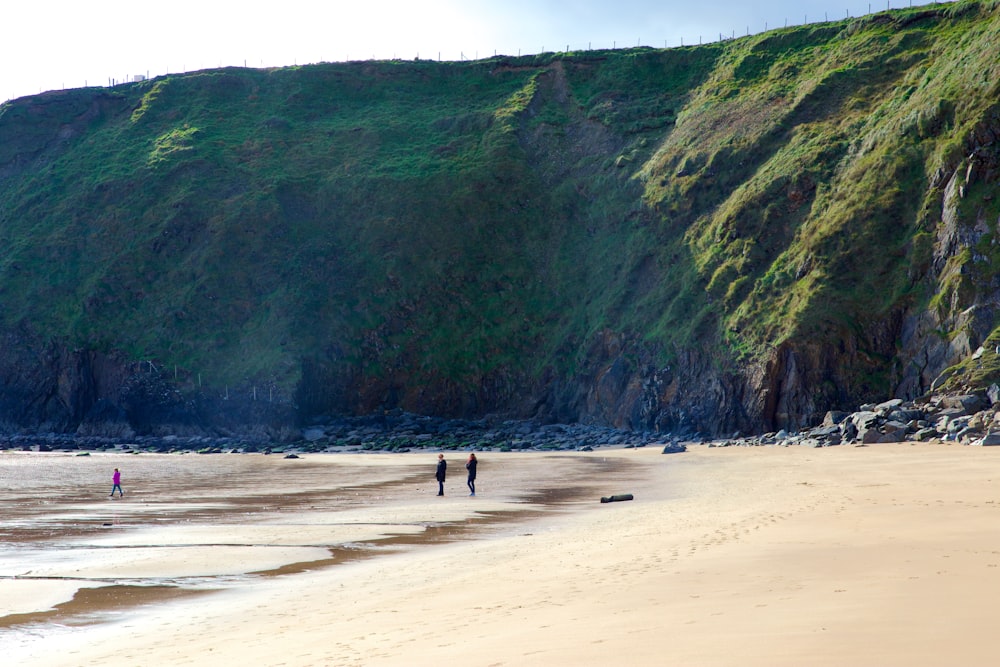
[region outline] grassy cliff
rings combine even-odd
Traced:
[[[120,352],[171,370],[183,387],[253,388],[298,404],[305,413],[391,407],[456,415],[514,408],[549,385],[591,382],[617,360],[635,377],[680,365],[694,349],[724,378],[771,364],[778,349],[795,349],[810,368],[809,392],[818,407],[895,391],[911,360],[903,353],[906,319],[930,316],[927,336],[947,343],[960,331],[991,329],[997,267],[997,162],[1000,15],[995,1],[964,1],[782,30],[706,46],[555,54],[454,63],[424,61],[360,62],[265,70],[218,69],[114,87],[48,93],[0,105],[0,325],[80,348]],[[626,341],[614,360],[593,351],[610,332]],[[683,389],[644,398],[683,408]],[[973,325],[959,314],[974,306],[984,313]],[[941,371],[924,364],[916,375]]]

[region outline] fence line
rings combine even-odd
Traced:
[[[172,368],[151,360],[137,360],[129,363],[128,367],[135,376],[148,375],[155,376],[160,380],[170,381],[174,383],[173,389],[181,393],[191,390],[196,390],[226,401],[242,397],[247,398],[254,402],[274,403],[276,398],[280,402],[288,400],[289,396],[280,390],[276,379],[259,379],[255,380],[246,379],[239,387],[239,393],[230,391],[230,385],[224,382],[222,387],[202,383],[202,373],[179,368],[175,363]]]
[[[226,67],[239,67],[238,59],[235,63],[225,64],[221,61],[215,66],[207,66],[202,63],[196,68],[188,69],[186,62],[178,71],[171,71],[169,67],[163,71],[152,75],[148,69],[144,75],[131,74],[120,78],[108,77],[108,87],[113,88],[117,86],[135,84],[135,76],[144,76],[145,80],[172,74],[185,74],[210,69]],[[844,19],[834,17],[833,21],[849,20],[887,11],[913,8],[913,0],[885,0],[885,9],[881,9],[881,0],[874,2],[868,2],[868,12],[851,17],[849,9],[845,9]],[[697,44],[693,41],[689,42],[682,36],[674,47],[683,47],[707,44],[737,39],[736,29],[731,27],[728,31],[720,31],[707,35],[698,35]],[[831,22],[830,12],[824,12],[823,19],[810,22],[808,14],[804,14],[802,23],[789,22],[788,17],[784,19],[783,27],[813,25]],[[745,28],[745,33],[738,37],[747,37],[779,29],[777,25],[771,26],[769,21],[764,21],[764,29],[753,33],[749,24]],[[640,37],[633,46],[624,42],[622,47],[618,46],[618,40],[612,40],[610,49],[599,47],[595,50],[615,50],[642,46]],[[293,64],[265,65],[261,58],[258,69],[267,69],[297,66],[298,58],[293,58]],[[586,48],[581,47],[571,49],[572,44],[566,44],[565,52],[587,51],[594,50],[592,41],[587,43]],[[519,47],[517,57],[535,55],[547,52],[543,46],[538,52],[528,52]],[[936,0],[932,2],[923,2],[919,0],[917,6],[928,5],[949,4],[957,0]],[[331,62],[351,62],[349,52],[342,61],[323,60],[306,64],[315,64]],[[464,50],[459,50],[458,62],[464,62],[468,60]],[[374,54],[366,61],[390,60],[386,58],[377,58]],[[663,49],[672,48],[667,39],[663,39]],[[248,67],[247,58],[242,58],[242,67]],[[437,51],[437,61],[442,62],[441,51]],[[475,56],[472,60],[479,60],[479,51],[475,51]],[[497,49],[493,49],[493,57],[498,57]],[[89,81],[85,79],[83,87],[89,87]],[[650,48],[661,48],[650,44],[645,44]],[[414,60],[421,60],[418,52]],[[392,60],[400,60],[394,53]],[[7,97],[7,102],[17,98]],[[513,54],[499,54],[506,57]],[[38,95],[46,91],[40,89]],[[29,96],[35,93],[30,93],[23,96]],[[67,89],[64,83],[62,89]]]

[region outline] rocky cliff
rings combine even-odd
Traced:
[[[52,92],[0,105],[0,421],[7,432],[34,430],[87,434],[242,433],[265,439],[294,437],[296,427],[328,415],[361,415],[396,410],[441,417],[510,416],[548,422],[578,422],[665,433],[757,433],[817,425],[827,412],[894,397],[911,400],[939,386],[976,390],[1000,378],[991,356],[1000,274],[997,239],[1000,100],[1000,11],[995,1],[962,1],[803,26],[698,47],[548,54],[467,62],[356,62],[269,70],[229,69],[168,76],[112,88]]]

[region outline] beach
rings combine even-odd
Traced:
[[[259,455],[103,455],[51,462],[53,470],[83,466],[94,485],[49,512],[62,518],[47,523],[28,508],[2,524],[6,552],[0,556],[0,650],[10,664],[57,665],[484,665],[994,665],[991,604],[1000,584],[1000,476],[996,472],[1000,450],[938,443],[903,443],[855,447],[689,447],[686,453],[664,455],[655,447],[574,452],[481,452],[476,498],[465,490],[464,452],[447,452],[449,471],[445,498],[436,498],[435,453],[310,455],[294,461]],[[125,500],[108,500],[111,468],[122,467]],[[628,493],[634,500],[601,504],[600,497]],[[161,471],[160,477],[133,479],[142,468]]]

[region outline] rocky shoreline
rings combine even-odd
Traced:
[[[741,437],[737,434],[731,438],[710,443],[711,446],[799,445],[813,447],[821,447],[845,444],[859,446],[881,443],[916,442],[952,442],[961,444],[985,446],[1000,445],[1000,387],[992,385],[986,392],[927,396],[911,401],[894,399],[877,404],[862,405],[856,412],[829,411],[819,426],[796,433],[781,431],[758,436]]]
[[[281,443],[234,436],[177,435],[118,437],[52,433],[40,434],[17,434],[0,436],[0,448],[25,451],[100,451],[232,453],[307,453],[361,451],[405,452],[414,449],[498,451],[589,451],[601,447],[631,447],[663,446],[663,453],[684,452],[688,443],[706,444],[710,447],[792,445],[819,447],[906,442],[952,442],[969,445],[1000,445],[1000,387],[993,385],[986,392],[927,396],[911,401],[896,399],[860,406],[856,412],[829,411],[820,425],[793,434],[786,431],[710,440],[699,434],[678,435],[635,431],[588,424],[541,424],[535,421],[490,419],[470,420],[436,418],[397,411],[379,415],[328,418],[301,429],[300,436]]]
[[[662,445],[665,453],[684,451],[685,447],[674,438],[601,426],[578,424],[544,424],[523,420],[466,420],[435,418],[397,411],[392,413],[371,416],[330,418],[302,429],[300,438],[281,443],[237,437],[186,436],[134,436],[129,438],[67,434],[21,434],[0,436],[0,448],[27,451],[95,451],[128,449],[136,452],[265,453],[305,453],[363,451],[405,452],[414,449],[498,451],[534,450],[543,451],[587,451],[600,447],[642,447],[653,444]]]

